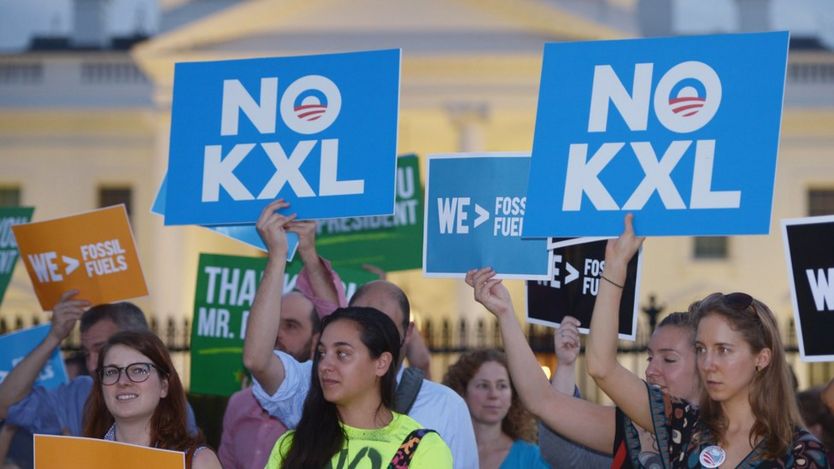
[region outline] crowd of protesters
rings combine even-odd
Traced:
[[[834,385],[796,393],[772,311],[747,293],[715,293],[693,303],[688,311],[668,314],[651,336],[645,381],[617,362],[618,314],[627,265],[644,241],[633,233],[631,216],[626,216],[624,234],[609,243],[586,346],[587,372],[616,405],[606,406],[583,400],[576,385],[576,362],[581,346],[578,321],[567,315],[553,336],[558,365],[548,383],[518,321],[508,291],[487,265],[466,275],[475,299],[498,319],[505,348],[467,351],[443,374],[441,384],[428,378],[428,353],[411,319],[409,299],[400,287],[383,279],[362,285],[348,301],[339,276],[315,248],[315,222],[296,221],[287,202],[278,199],[264,208],[256,227],[268,250],[268,262],[248,318],[242,361],[253,381],[228,399],[219,448],[209,448],[197,426],[179,377],[162,342],[149,330],[143,312],[130,303],[92,305],[68,290],[53,309],[50,334],[0,383],[0,453],[8,467],[32,467],[31,434],[83,436],[184,452],[188,468],[357,468],[408,467],[438,469],[582,467],[653,468],[738,467],[743,468],[822,468],[830,465],[834,440]],[[78,322],[88,372],[51,391],[32,384],[49,357],[73,329]],[[288,231],[299,234],[298,254],[304,265],[293,291],[284,291]]]

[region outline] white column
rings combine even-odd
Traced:
[[[151,223],[151,252],[145,254],[151,260],[151,264],[146,271],[146,278],[149,287],[151,307],[148,314],[155,316],[160,326],[164,326],[169,317],[174,317],[178,324],[183,318],[190,315],[192,299],[184,298],[184,292],[193,290],[185,287],[189,282],[193,283],[194,279],[184,277],[189,270],[186,266],[187,235],[185,227],[165,227],[161,216],[153,216]],[[167,171],[168,162],[172,91],[169,86],[157,85],[154,95],[155,108],[154,117],[156,128],[156,142],[149,175],[153,188],[158,188]]]
[[[476,152],[484,150],[484,126],[488,118],[488,106],[484,103],[464,103],[450,103],[446,108],[452,124],[458,132],[458,143],[457,152]],[[467,328],[467,344],[475,347],[477,338],[476,327],[478,319],[483,318],[488,325],[488,313],[485,313],[482,306],[475,302],[472,289],[461,279],[456,286],[457,307],[458,313],[454,329],[455,333],[454,341],[457,341],[459,336],[457,328],[461,319],[465,321]]]

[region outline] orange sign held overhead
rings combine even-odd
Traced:
[[[97,439],[51,435],[34,435],[34,465],[39,469],[108,469],[117,467],[121,469],[185,469],[185,453],[159,449]]]
[[[63,292],[74,288],[80,291],[76,298],[87,300],[94,304],[105,303],[147,295],[147,290],[124,205],[119,205],[72,216],[40,222],[12,226],[21,257],[25,265],[42,308],[47,311],[54,307]]]

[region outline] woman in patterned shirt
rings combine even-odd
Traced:
[[[628,214],[624,233],[618,239],[609,241],[606,250],[605,268],[594,310],[587,347],[587,369],[597,383],[632,420],[645,428],[664,428],[670,433],[669,445],[660,448],[665,465],[678,468],[715,467],[768,468],[773,467],[829,467],[821,443],[802,428],[782,344],[773,314],[767,306],[744,293],[712,294],[690,306],[697,332],[695,343],[697,365],[703,388],[699,405],[670,398],[654,391],[616,360],[618,313],[627,264],[644,240],[633,235],[632,216]]]

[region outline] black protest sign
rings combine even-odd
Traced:
[[[580,331],[587,334],[595,301],[604,267],[604,260],[606,240],[589,242],[553,248],[553,274],[550,281],[527,281],[526,288],[527,318],[528,322],[556,327],[567,314],[580,320]],[[637,295],[642,256],[640,252],[629,262],[619,314],[619,335],[621,339],[635,340],[637,323]],[[553,245],[553,238],[548,245]]]
[[[834,343],[831,339],[831,334],[834,329],[834,216],[782,220],[783,238],[790,282],[795,322],[802,361],[834,361]]]

